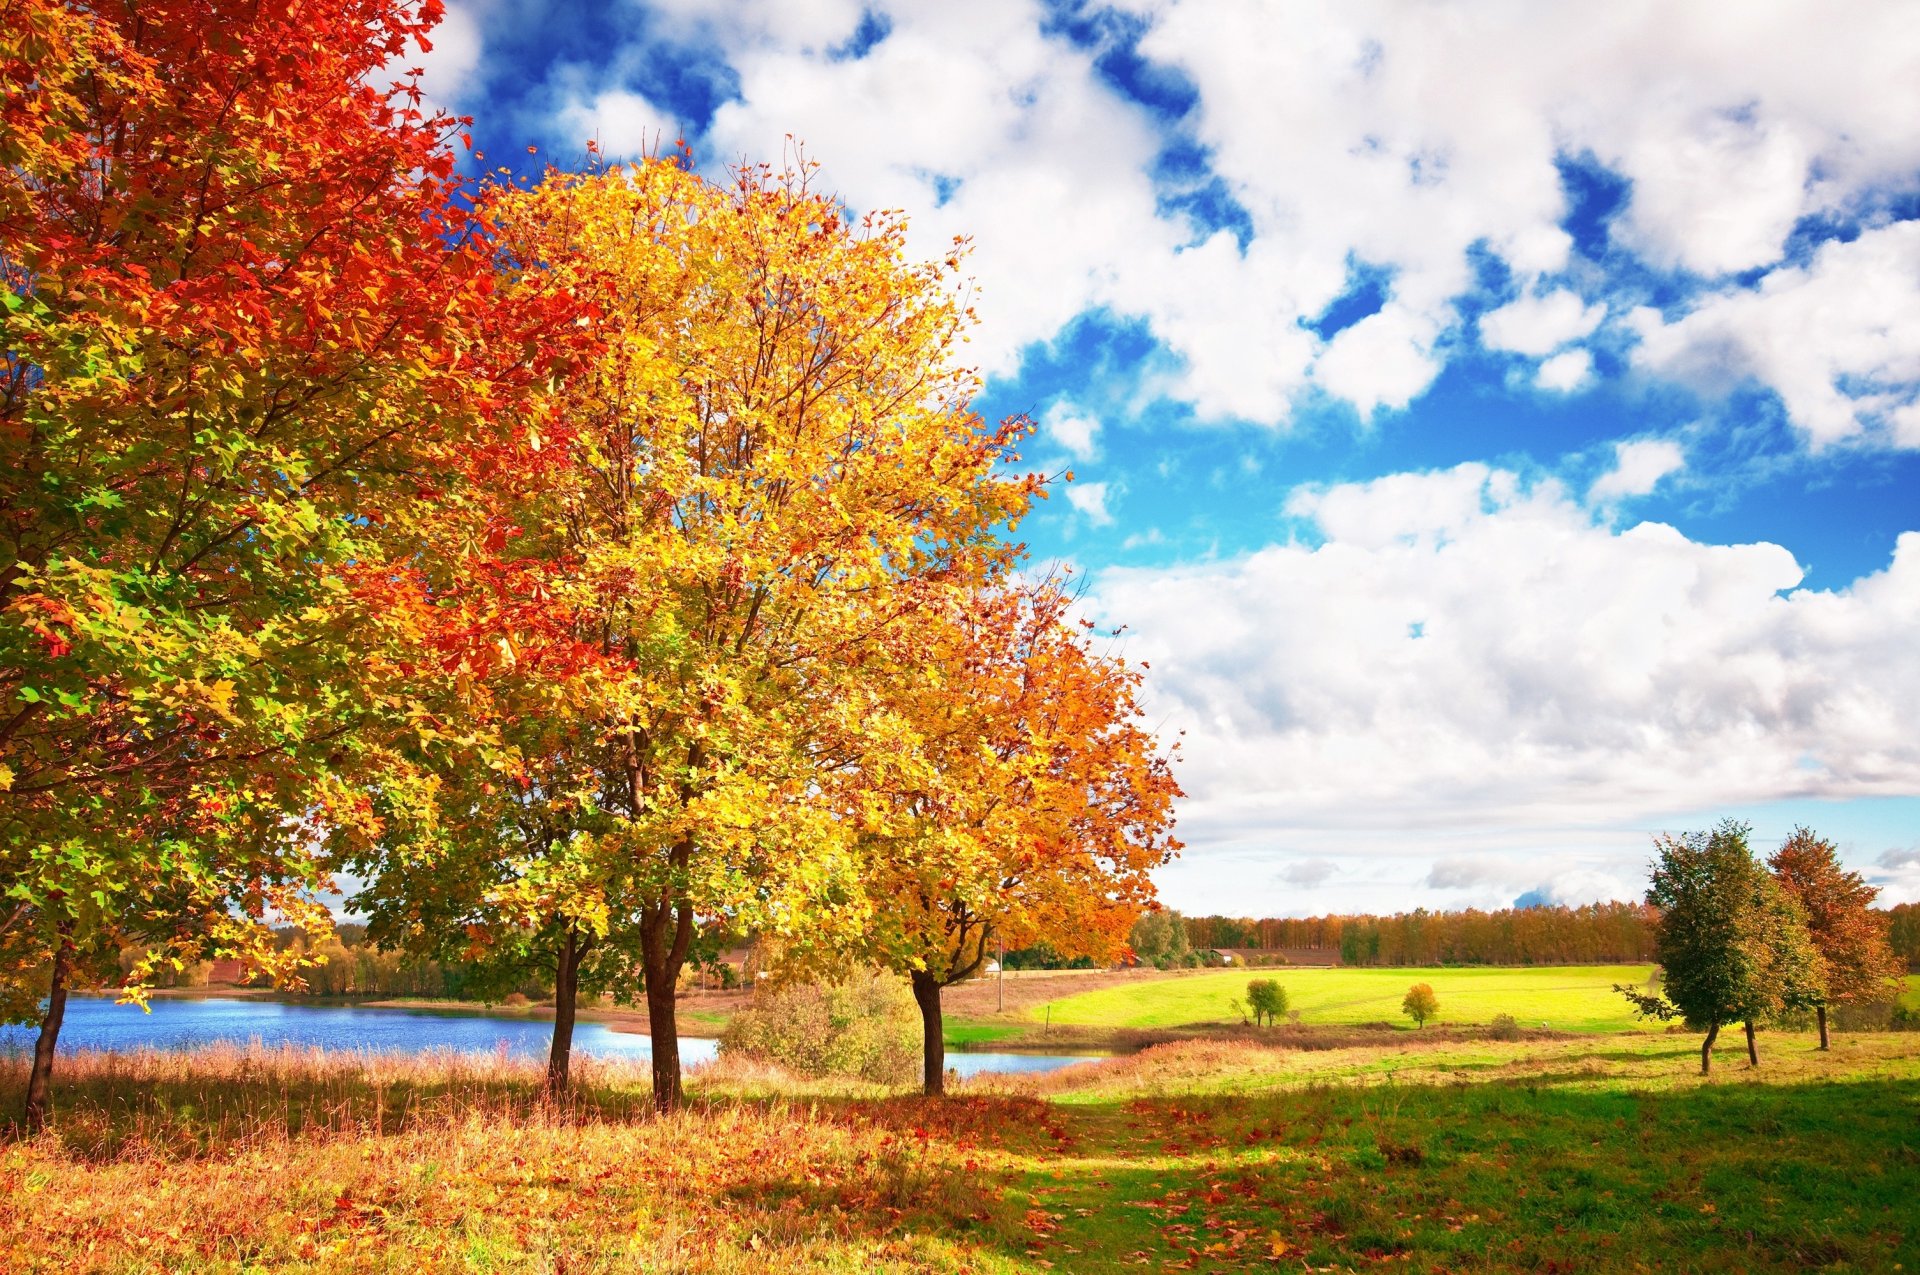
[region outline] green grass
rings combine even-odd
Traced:
[[[999,1042],[1009,1038],[1025,1036],[1032,1030],[1028,1025],[1016,1023],[948,1018],[944,1020],[943,1038],[948,1047],[968,1047]]]
[[[1197,1270],[1354,1269],[1398,1260],[1411,1270],[1619,1271],[1898,1270],[1920,1258],[1910,1192],[1920,1186],[1920,1066],[1896,1039],[1849,1038],[1820,1056],[1806,1036],[1765,1035],[1761,1070],[1748,1072],[1735,1050],[1722,1052],[1711,1083],[1693,1076],[1697,1039],[1660,1036],[1312,1055],[1206,1041],[1164,1047],[1055,1095],[1071,1112],[1061,1161],[1032,1172],[1027,1183],[1057,1226],[1046,1254],[1066,1270],[1108,1270],[1094,1255],[1145,1254],[1162,1270],[1184,1260]]]
[[[1920,1270],[1920,1034],[1841,1034],[1827,1054],[1805,1033],[1765,1032],[1758,1071],[1737,1044],[1721,1050],[1711,1079],[1697,1076],[1697,1036],[1644,1034],[1495,1042],[1407,1032],[1385,1047],[1283,1048],[1258,1040],[1186,1040],[1087,1068],[973,1084],[941,1102],[725,1065],[691,1076],[691,1109],[667,1120],[649,1112],[643,1066],[586,1064],[576,1101],[558,1108],[541,1101],[539,1063],[512,1059],[386,1059],[258,1049],[62,1059],[53,1131],[27,1138],[7,1120],[25,1073],[17,1058],[0,1073],[0,1265],[23,1275],[88,1272],[242,1275],[267,1270],[332,1275],[658,1272],[1035,1275],[1047,1272],[1358,1270],[1541,1272]]]
[[[1904,990],[1900,998],[1900,1003],[1909,1010],[1920,1011],[1920,974],[1906,976]]]
[[[1042,1018],[1050,1009],[1052,1024],[1147,1029],[1240,1021],[1228,1002],[1243,998],[1250,978],[1273,978],[1281,983],[1305,1024],[1348,1024],[1383,1021],[1412,1024],[1402,1013],[1401,1000],[1410,986],[1421,981],[1433,986],[1440,1004],[1439,1022],[1481,1024],[1500,1013],[1512,1014],[1523,1027],[1589,1033],[1627,1031],[1642,1027],[1623,998],[1611,990],[1613,983],[1646,984],[1651,966],[1581,966],[1575,967],[1345,968],[1286,968],[1228,971],[1143,982],[1073,995],[1030,1010],[1029,1017]]]

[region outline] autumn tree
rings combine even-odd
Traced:
[[[1274,1025],[1287,1011],[1289,1001],[1286,991],[1276,980],[1268,979],[1249,980],[1247,987],[1247,1006],[1252,1013],[1256,1024]]]
[[[479,412],[488,370],[462,355],[462,325],[483,311],[492,276],[470,240],[448,143],[454,121],[421,112],[417,91],[382,68],[425,43],[441,6],[385,0],[320,0],[294,7],[213,0],[80,4],[15,0],[0,27],[0,82],[6,84],[0,174],[0,538],[0,881],[0,966],[11,980],[4,1008],[17,1020],[41,994],[47,1003],[28,1092],[28,1122],[41,1121],[66,989],[122,942],[153,949],[127,986],[133,995],[151,964],[217,949],[288,974],[257,922],[271,914],[324,923],[308,896],[325,881],[303,826],[330,798],[327,776],[354,723],[378,708],[352,657],[361,611],[342,568],[374,569],[429,480],[439,450]]]
[[[1706,1033],[1701,1052],[1701,1074],[1710,1072],[1712,1047],[1723,1024],[1744,1023],[1750,1064],[1758,1066],[1755,1024],[1788,1009],[1811,1008],[1822,996],[1820,965],[1799,904],[1754,858],[1748,846],[1749,826],[1727,819],[1710,832],[1658,836],[1647,901],[1661,912],[1656,927],[1656,955],[1664,976],[1659,993],[1615,985],[1643,1015],[1665,1020],[1679,1018]]]
[[[1153,908],[1143,913],[1134,924],[1129,934],[1129,946],[1136,958],[1145,963],[1164,968],[1182,961],[1191,949],[1186,922],[1179,912],[1163,908]]]
[[[505,451],[471,459],[489,498],[462,506],[414,573],[429,646],[461,652],[456,690],[466,705],[433,729],[446,736],[495,734],[482,775],[443,773],[434,818],[463,824],[469,863],[496,837],[511,849],[465,930],[475,945],[495,949],[513,934],[576,935],[598,963],[627,962],[647,997],[656,1102],[668,1109],[682,1098],[673,988],[705,925],[779,936],[862,921],[850,830],[829,794],[845,740],[875,735],[864,665],[884,636],[913,623],[932,597],[978,578],[1012,554],[995,530],[1022,507],[1031,482],[1000,472],[1019,426],[987,427],[967,407],[976,382],[954,359],[967,318],[950,283],[957,262],[911,264],[901,222],[878,215],[855,220],[797,174],[745,169],[729,184],[706,181],[669,157],[628,168],[549,178],[500,204],[494,245],[509,294],[578,302],[593,353],[560,377]],[[429,943],[436,917],[462,914],[464,905],[431,896],[472,884],[432,867],[444,839],[384,837],[369,844],[394,930]],[[567,688],[549,702],[523,671],[546,662]]]
[[[907,975],[923,1018],[923,1090],[939,1095],[945,1082],[942,991],[978,972],[997,942],[1016,949],[1044,943],[1062,955],[1111,960],[1122,954],[1132,925],[1154,895],[1149,872],[1175,854],[1172,802],[1179,794],[1168,755],[1140,722],[1140,668],[1097,648],[1090,622],[1075,621],[1064,576],[1049,575],[962,594],[943,616],[927,614],[896,651],[894,668],[876,667],[872,684],[884,687],[888,706],[898,715],[906,762],[872,747],[861,755],[845,821],[861,828],[862,877],[873,911],[857,946],[862,955]]]
[[[1437,1016],[1439,1007],[1436,994],[1429,983],[1419,983],[1411,986],[1403,999],[1402,1011],[1415,1020],[1417,1027],[1423,1028],[1427,1021]]]
[[[1821,1050],[1829,1049],[1828,1006],[1887,1000],[1903,968],[1889,945],[1885,917],[1870,910],[1878,891],[1855,873],[1841,868],[1834,844],[1799,826],[1767,861],[1776,879],[1798,902],[1820,962],[1822,994],[1815,1005]]]

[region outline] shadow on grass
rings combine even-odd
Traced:
[[[1421,1269],[1790,1271],[1837,1265],[1876,1270],[1920,1261],[1912,1201],[1920,1196],[1920,1079],[1863,1078],[1645,1089],[1567,1064],[1681,1062],[1694,1052],[1677,1042],[1671,1052],[1596,1051],[1546,1060],[1555,1070],[1478,1083],[1328,1084],[1251,1096],[1124,1096],[1067,1107],[1029,1096],[974,1094],[949,1098],[705,1094],[679,1122],[653,1117],[642,1072],[593,1071],[571,1103],[546,1103],[533,1069],[483,1068],[437,1080],[427,1068],[299,1069],[288,1060],[235,1057],[68,1067],[56,1093],[60,1157],[89,1163],[159,1155],[190,1181],[194,1164],[273,1137],[316,1144],[426,1134],[477,1118],[510,1146],[522,1126],[559,1132],[577,1180],[627,1182],[627,1197],[606,1196],[610,1225],[639,1200],[716,1252],[791,1252],[829,1242],[858,1253],[928,1232],[950,1237],[996,1270],[1043,1260],[1070,1271],[1351,1266],[1402,1257]],[[646,1179],[612,1135],[637,1127],[714,1172]],[[754,1130],[771,1153],[709,1142],[719,1129]],[[11,1117],[25,1073],[14,1067],[0,1077],[0,1099]],[[529,1170],[526,1190],[557,1191],[559,1179]],[[388,1204],[397,1241],[405,1235],[405,1204]],[[593,1224],[598,1198],[580,1195],[582,1226]]]

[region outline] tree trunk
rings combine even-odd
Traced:
[[[24,1106],[24,1123],[27,1133],[36,1133],[45,1126],[50,1102],[50,1083],[57,1041],[64,1017],[73,955],[71,920],[62,920],[57,927],[58,940],[52,964],[48,1006],[36,1041]]]
[[[553,1098],[559,1098],[567,1092],[570,1082],[570,1054],[577,1012],[578,974],[584,952],[575,932],[569,928],[557,958],[555,988],[555,1011],[546,1084],[547,1094]]]
[[[1757,1050],[1754,1023],[1750,1020],[1745,1020],[1744,1025],[1745,1036],[1750,1063],[1750,1067],[1756,1068],[1760,1065]]]
[[[1816,1011],[1820,1043],[1818,1048],[1822,1051],[1830,1050],[1827,1010],[1826,1005],[1822,1004],[1816,1007]]]
[[[1716,1022],[1710,1024],[1701,1049],[1701,1075],[1710,1075],[1712,1052],[1719,1031],[1720,1025]]]
[[[921,1012],[923,1028],[923,1094],[930,1096],[943,1096],[945,1075],[943,1021],[941,1002],[942,983],[925,971],[914,971],[911,976],[913,994]]]
[[[663,1113],[674,1111],[684,1102],[675,1013],[675,989],[692,934],[692,909],[684,903],[677,907],[664,905],[642,926],[641,939],[650,1038],[652,1081],[656,1108]],[[674,923],[671,937],[668,930],[668,920]]]

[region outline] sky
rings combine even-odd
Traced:
[[[423,79],[435,103],[474,116],[477,146],[516,166],[688,147],[703,172],[804,155],[852,210],[905,210],[916,251],[935,258],[957,234],[971,238],[982,414],[1035,419],[1027,462],[1076,476],[1018,529],[1037,561],[1070,563],[1127,656],[1146,662],[1149,720],[1180,748],[1182,858],[1157,875],[1164,901],[1186,912],[1278,916],[1638,898],[1656,835],[1746,819],[1763,854],[1801,823],[1827,835],[1890,902],[1920,900],[1920,128],[1920,13],[1909,0],[1558,3],[1186,0],[863,3],[859,0],[451,1]]]

